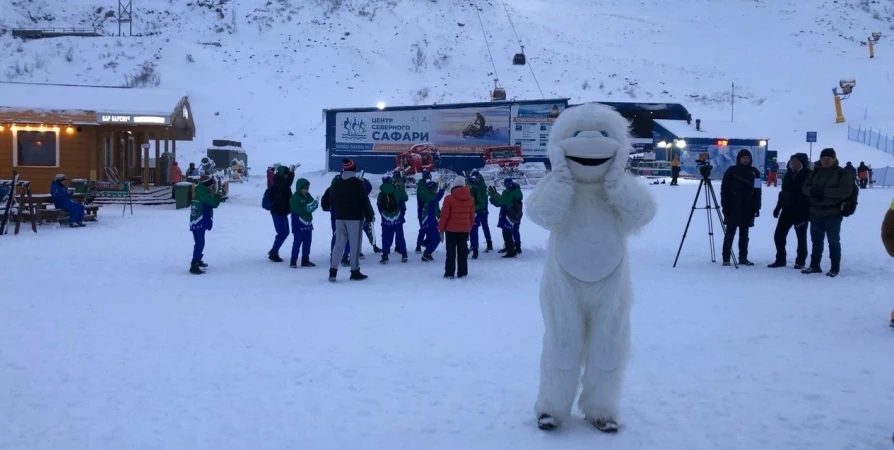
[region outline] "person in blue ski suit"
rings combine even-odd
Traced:
[[[408,257],[403,227],[408,196],[398,174],[397,180],[390,176],[384,176],[377,199],[377,207],[381,218],[382,238],[382,255],[380,263],[384,264],[388,263],[392,243],[395,243],[395,252],[401,255],[401,262],[408,262]]]
[[[69,227],[83,227],[87,226],[83,223],[85,212],[85,207],[72,199],[67,187],[63,183],[68,178],[63,174],[57,174],[50,186],[50,192],[56,209],[64,210],[69,213]]]
[[[422,190],[417,192],[417,196],[422,199],[422,212],[421,227],[425,236],[425,247],[421,261],[429,262],[434,261],[432,254],[437,248],[440,243],[440,233],[438,228],[438,224],[440,217],[440,202],[445,193],[445,188],[438,189],[438,183],[430,179],[426,181]]]
[[[472,259],[477,259],[479,255],[479,228],[482,228],[486,242],[485,253],[493,251],[493,245],[488,220],[488,197],[487,186],[482,176],[477,170],[473,170],[468,178],[468,182],[475,206],[475,221],[470,234],[470,240],[472,251]]]
[[[417,195],[417,219],[420,227],[417,236],[415,252],[418,254],[422,253],[422,246],[425,240],[425,233],[422,226],[424,206],[421,197],[419,196],[419,192],[424,189],[426,182],[432,179],[432,174],[426,169],[421,170],[421,178],[417,183],[416,187]]]

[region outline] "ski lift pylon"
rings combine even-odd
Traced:
[[[521,52],[514,55],[513,62],[514,65],[525,65],[526,63],[526,57],[524,53],[524,47],[522,44],[521,48]]]
[[[507,97],[505,89],[498,85],[498,79],[494,79],[495,87],[491,94],[492,101],[504,101]]]

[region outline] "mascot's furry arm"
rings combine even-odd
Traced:
[[[650,192],[630,175],[622,171],[612,171],[606,174],[605,185],[608,201],[619,216],[619,229],[626,234],[633,234],[652,221],[656,213],[657,206]]]
[[[526,202],[526,213],[532,222],[549,231],[556,230],[564,224],[570,212],[574,193],[574,180],[570,170],[564,158],[556,158],[556,161],[551,161],[552,171],[536,184],[535,189]]]

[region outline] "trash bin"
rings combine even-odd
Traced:
[[[173,187],[176,209],[189,208],[192,201],[192,183],[186,182],[175,183]]]
[[[74,188],[76,194],[77,193],[86,194],[88,190],[88,183],[86,179],[71,179],[71,187]]]

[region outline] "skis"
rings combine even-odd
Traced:
[[[8,197],[5,205],[0,206],[2,209],[2,217],[0,217],[0,235],[6,234],[7,228],[11,214],[11,208],[16,191],[16,187],[18,182],[19,177],[18,173],[15,173],[12,183],[9,187]]]
[[[370,243],[373,247],[374,253],[381,253],[381,249],[377,245],[376,241],[375,228],[372,222],[364,221],[362,227]],[[361,170],[358,178],[363,179],[365,175],[365,170]]]

